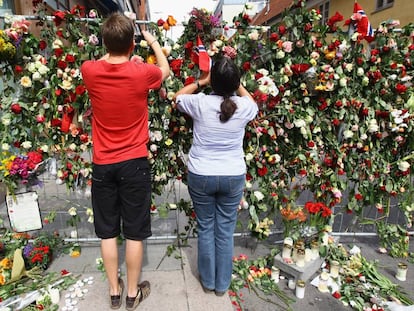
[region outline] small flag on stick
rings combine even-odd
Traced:
[[[198,35],[197,38],[197,43],[198,59],[199,63],[198,64],[201,71],[208,72],[210,71],[211,60],[201,39]]]
[[[374,32],[367,16],[365,12],[361,6],[355,0],[353,14],[351,18],[352,22],[355,23],[356,27],[356,31],[362,35],[368,42],[370,42],[374,40]]]

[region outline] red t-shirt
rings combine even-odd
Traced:
[[[129,61],[121,64],[111,64],[103,60],[97,61],[86,61],[82,64],[81,69],[83,80],[88,92],[92,107],[92,129],[93,151],[93,164],[112,164],[136,158],[148,156],[147,142],[149,138],[147,101],[149,90],[159,88],[162,81],[162,73],[159,67],[154,65]]]

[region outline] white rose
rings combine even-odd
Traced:
[[[29,141],[24,141],[21,146],[25,149],[30,149],[32,147],[32,143]]]
[[[401,161],[398,163],[398,167],[400,171],[405,172],[410,168],[410,164],[406,161]]]
[[[353,136],[353,132],[350,130],[345,130],[343,134],[344,138],[347,139],[352,138]]]
[[[259,201],[263,200],[264,196],[262,192],[258,191],[254,191],[254,195],[258,201]]]
[[[68,214],[71,216],[75,216],[77,215],[77,211],[76,207],[72,207],[68,210]]]
[[[379,128],[378,124],[376,119],[372,119],[370,120],[369,121],[368,126],[368,130],[371,134],[372,133],[378,132]]]
[[[281,59],[285,57],[285,52],[281,50],[279,50],[276,54],[276,59]]]
[[[306,122],[305,121],[301,119],[298,119],[293,122],[295,126],[295,127],[300,128],[306,126]]]
[[[357,71],[357,75],[359,76],[363,76],[364,74],[365,73],[363,68],[359,67],[358,67]]]
[[[32,75],[32,80],[35,81],[40,81],[42,78],[41,74],[38,72],[34,72]]]
[[[253,158],[253,154],[251,153],[247,153],[246,156],[246,161],[251,161]]]
[[[3,143],[2,146],[2,150],[7,151],[10,149],[10,145],[6,143]]]

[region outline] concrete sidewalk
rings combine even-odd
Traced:
[[[168,245],[171,245],[171,241],[150,240],[146,241],[142,278],[150,281],[152,289],[150,296],[144,300],[137,310],[158,311],[235,311],[228,295],[218,297],[213,294],[205,294],[197,278],[197,239],[189,239],[189,247],[178,249],[181,259],[164,256]],[[98,241],[89,244],[83,243],[81,257],[75,258],[65,255],[55,258],[48,271],[60,272],[63,268],[76,275],[80,274],[79,280],[85,281],[83,288],[84,294],[82,298],[71,297],[76,291],[67,290],[61,293],[60,306],[59,310],[86,311],[102,311],[110,310],[107,281],[103,278],[103,274],[97,270],[96,259],[101,257]],[[414,293],[413,264],[409,263],[407,281],[401,282],[395,278],[396,268],[401,258],[393,258],[388,255],[377,253],[378,240],[364,237],[360,239],[350,238],[342,238],[340,242],[347,246],[356,245],[361,248],[363,256],[370,260],[379,260],[379,271],[400,287],[412,298]],[[349,311],[353,309],[334,298],[328,293],[322,293],[308,282],[304,299],[295,299],[294,290],[289,289],[287,282],[290,275],[284,274],[285,278],[281,279],[278,287],[290,297],[296,300],[291,306],[291,310],[324,311]],[[246,288],[241,290],[243,311],[265,311],[286,310],[280,307],[280,301],[274,296],[267,296],[262,293],[256,293]],[[273,244],[260,243],[250,238],[237,238],[235,242],[234,255],[245,254],[251,259],[268,254],[269,248],[278,247]],[[391,311],[414,311],[414,306],[399,306]],[[121,274],[125,276],[125,267],[123,257],[123,247],[120,251],[121,259]],[[414,241],[410,241],[410,251],[414,251]],[[125,310],[125,296],[122,305],[121,310]],[[73,304],[67,309],[67,299]]]
[[[151,295],[138,306],[137,310],[146,311],[154,311],[158,310],[169,311],[232,311],[233,307],[228,294],[218,298],[215,294],[207,294],[203,291],[196,274],[196,249],[189,247],[177,251],[183,256],[179,259],[172,257],[164,257],[166,247],[171,243],[147,241],[143,266],[142,280],[148,280],[151,284]],[[97,270],[96,259],[100,257],[99,243],[90,243],[82,246],[81,256],[77,258],[72,258],[66,254],[54,259],[48,270],[60,272],[63,268],[76,275],[81,273],[80,280],[92,280],[91,284],[83,286],[87,291],[82,298],[76,299],[76,303],[73,307],[80,311],[100,311],[111,310],[109,304],[108,285],[101,272]],[[61,293],[60,310],[65,310],[66,301],[72,293],[68,290]],[[125,276],[125,267],[122,254],[123,250],[121,247],[120,254],[122,263],[121,268],[121,274]],[[124,292],[123,303],[120,310],[125,310],[125,294]],[[125,283],[127,278],[123,277]]]

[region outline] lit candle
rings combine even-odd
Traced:
[[[302,280],[298,280],[296,284],[296,293],[295,291],[296,296],[298,299],[302,299],[304,298],[305,290],[305,282]]]
[[[399,280],[402,281],[406,281],[407,269],[407,265],[404,263],[399,262],[397,272],[395,277]]]

